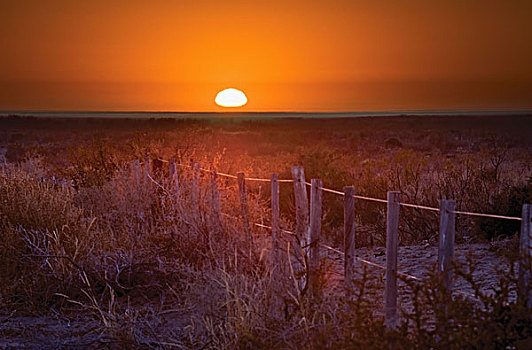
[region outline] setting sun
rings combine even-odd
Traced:
[[[247,103],[247,98],[245,94],[241,91],[233,88],[229,88],[221,91],[216,95],[215,102],[218,105],[222,107],[241,107]]]

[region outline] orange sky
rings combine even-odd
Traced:
[[[532,1],[452,0],[414,1],[355,0],[301,1],[228,1],[200,0],[178,1],[78,1],[64,0],[32,1],[3,1],[0,5],[0,110],[133,110],[220,111],[214,104],[215,93],[225,87],[235,87],[246,91],[249,101],[242,111],[345,111],[439,109],[532,109]]]

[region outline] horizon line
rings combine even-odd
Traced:
[[[132,114],[136,113],[157,114],[233,114],[325,114],[335,115],[348,114],[355,114],[360,115],[367,114],[376,115],[380,114],[387,115],[406,115],[411,113],[416,114],[450,114],[454,115],[461,114],[467,114],[484,113],[495,114],[499,113],[504,114],[509,113],[524,114],[528,114],[532,113],[532,109],[509,109],[501,108],[499,109],[457,109],[441,110],[437,109],[387,110],[372,110],[358,111],[354,110],[336,111],[316,110],[318,111],[300,110],[286,110],[256,111],[233,110],[207,111],[186,111],[164,110],[59,110],[0,110],[0,115],[21,113],[27,115],[33,113],[41,114],[52,113],[69,114],[67,113],[78,114],[86,113],[89,114]]]

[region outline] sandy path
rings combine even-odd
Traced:
[[[493,293],[493,289],[497,287],[501,269],[506,274],[509,270],[508,264],[502,256],[496,252],[497,248],[488,243],[475,243],[477,244],[460,245],[456,246],[454,256],[457,263],[466,263],[468,256],[472,256],[476,269],[473,274],[475,282],[479,284],[483,293]],[[425,245],[426,246],[413,246],[399,247],[398,256],[398,271],[422,279],[428,278],[430,270],[437,264],[438,247]],[[323,253],[326,258],[326,278],[329,292],[342,290],[343,282],[343,255],[331,250],[324,249]],[[377,294],[376,307],[382,307],[382,301],[384,297],[385,270],[357,261],[356,266],[361,271],[366,264],[369,275],[373,278],[371,284]],[[373,249],[365,248],[356,250],[356,256],[386,267],[385,247],[377,247]],[[453,281],[453,296],[461,295],[474,300],[479,300],[474,297],[474,291],[468,282],[455,274]],[[399,306],[405,309],[411,309],[412,297],[410,290],[403,281],[399,281]],[[360,278],[361,272],[359,272],[355,278]],[[516,296],[514,291],[512,297]]]

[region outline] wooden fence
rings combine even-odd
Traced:
[[[398,242],[400,211],[401,206],[439,212],[440,218],[438,260],[438,271],[442,274],[443,290],[450,295],[452,291],[452,264],[454,252],[455,228],[456,214],[521,221],[520,246],[521,263],[519,267],[518,288],[518,300],[532,309],[532,295],[530,263],[532,259],[532,204],[523,204],[521,217],[515,217],[493,214],[457,211],[453,200],[441,200],[439,208],[400,202],[400,192],[388,191],[387,200],[357,195],[353,186],[343,187],[343,192],[323,187],[322,179],[312,179],[310,183],[305,181],[304,169],[300,167],[292,167],[292,179],[279,179],[278,174],[272,174],[269,179],[257,178],[246,178],[243,172],[233,175],[200,168],[199,162],[188,165],[177,164],[175,160],[158,160],[169,164],[170,183],[175,193],[180,189],[177,166],[191,168],[193,173],[191,194],[194,208],[198,208],[199,172],[211,173],[211,188],[213,208],[219,218],[222,214],[220,210],[219,193],[216,181],[218,176],[235,179],[238,185],[239,197],[244,232],[253,245],[252,225],[272,230],[272,252],[274,264],[278,259],[281,232],[279,215],[279,182],[292,182],[294,187],[296,228],[295,232],[285,231],[295,235],[308,259],[308,280],[312,294],[319,294],[319,280],[320,248],[327,248],[344,255],[344,281],[346,294],[349,295],[354,289],[355,260],[384,269],[386,273],[386,279],[384,300],[385,310],[385,321],[388,328],[394,328],[397,324],[397,276],[400,275],[417,280],[421,279],[397,271]],[[386,267],[374,263],[355,256],[356,237],[355,214],[355,199],[384,203],[387,205],[386,220]],[[320,242],[322,213],[322,195],[323,191],[343,196],[344,202],[344,248],[343,252]],[[247,194],[246,181],[269,182],[271,186],[271,226],[250,222]],[[161,187],[151,176],[151,159],[145,158],[143,169],[146,177]],[[134,161],[132,165],[134,180],[139,183],[141,176],[140,161]],[[307,187],[310,187],[310,204],[308,200]]]

